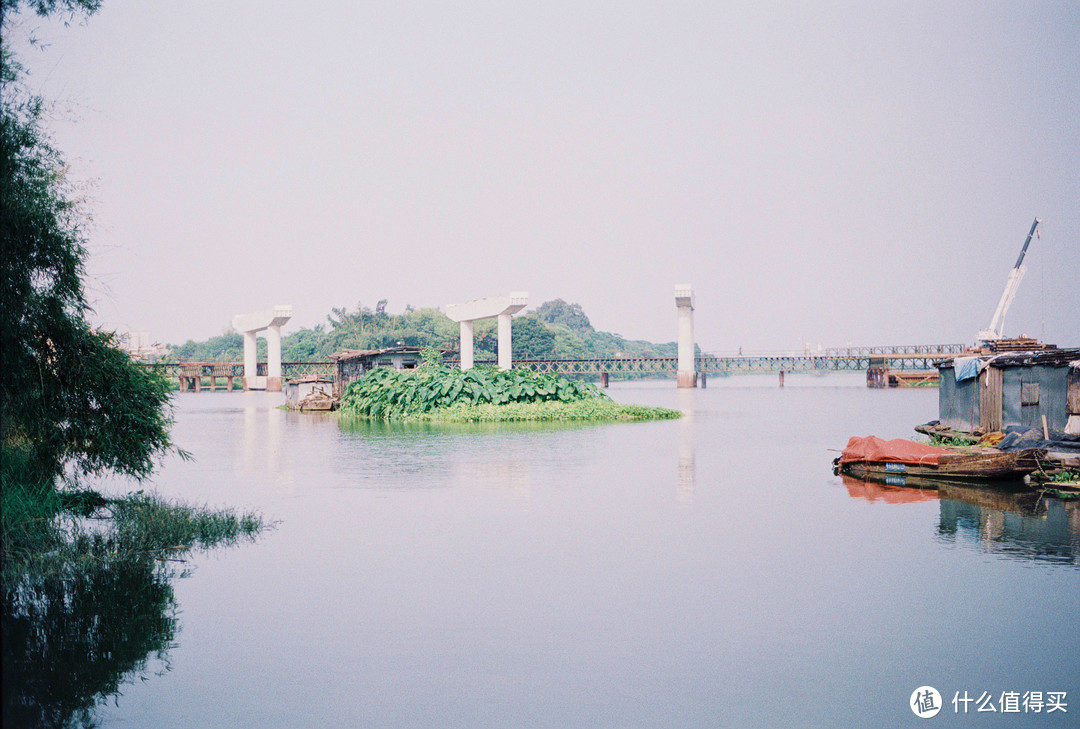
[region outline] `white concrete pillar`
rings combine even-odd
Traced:
[[[460,370],[466,370],[472,368],[474,364],[474,343],[473,320],[464,320],[460,322]]]
[[[460,323],[461,339],[460,344],[462,369],[467,369],[473,366],[473,321],[498,317],[498,362],[501,369],[509,369],[512,365],[510,318],[512,314],[517,312],[526,306],[528,298],[527,292],[513,292],[508,296],[473,300],[460,304],[446,305],[447,316],[452,320]]]
[[[498,350],[498,366],[500,370],[509,370],[512,366],[512,339],[511,318],[510,314],[502,313],[497,318]]]
[[[696,387],[697,379],[695,368],[695,350],[693,316],[695,298],[690,284],[682,284],[675,287],[676,305],[678,309],[678,342],[677,385],[680,388]]]
[[[280,327],[292,317],[292,305],[278,305],[272,309],[251,314],[234,316],[232,322],[233,329],[244,336],[244,389],[266,389],[274,391],[281,391]],[[257,377],[257,332],[267,330],[268,352],[268,368],[266,377]]]
[[[281,342],[280,325],[270,325],[266,330],[267,347],[268,353],[266,391],[271,392],[282,392]]]
[[[243,331],[244,353],[244,390],[252,389],[257,373],[257,352],[256,331]]]

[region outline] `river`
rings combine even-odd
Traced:
[[[101,727],[866,727],[923,725],[909,706],[916,688],[933,685],[941,695],[937,726],[1073,727],[1080,712],[1080,511],[1072,504],[958,490],[945,494],[844,483],[829,466],[850,435],[913,436],[912,426],[936,418],[937,390],[868,390],[862,375],[788,376],[784,389],[766,376],[711,378],[706,389],[678,391],[671,380],[613,384],[609,392],[616,400],[679,408],[688,414],[682,421],[574,426],[413,426],[339,422],[335,417],[282,411],[280,393],[179,394],[174,439],[196,459],[167,461],[151,485],[166,496],[260,512],[278,524],[255,542],[195,556],[174,583],[177,629],[170,646],[132,674],[95,714]]]

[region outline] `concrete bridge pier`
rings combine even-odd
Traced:
[[[473,320],[460,321],[460,369],[465,370],[472,368],[474,363],[474,337]]]
[[[282,388],[281,341],[280,325],[272,324],[266,328],[267,350],[267,391],[280,392]]]
[[[498,365],[501,370],[509,370],[512,366],[512,341],[511,316],[527,306],[528,292],[513,292],[508,296],[472,300],[461,304],[446,305],[446,314],[453,321],[460,322],[460,366],[462,370],[470,369],[474,363],[473,323],[478,320],[496,318],[498,323]]]
[[[690,284],[680,284],[675,286],[675,299],[678,312],[678,343],[677,388],[692,388],[697,386],[697,374],[695,368],[695,350],[693,316],[695,297]]]
[[[511,315],[508,313],[502,313],[497,316],[498,366],[500,370],[508,370],[512,368],[512,344]]]
[[[269,392],[278,392],[282,391],[281,340],[280,327],[292,317],[292,305],[279,305],[271,309],[251,314],[234,316],[232,322],[233,329],[242,333],[244,342],[244,389],[265,390]],[[257,376],[257,334],[261,331],[266,331],[268,361],[266,376]]]
[[[243,331],[243,341],[244,345],[243,358],[243,370],[244,374],[243,381],[244,390],[252,389],[251,385],[255,383],[249,382],[248,376],[254,377],[257,372],[257,334],[255,330]],[[235,317],[234,319],[234,328],[235,326]]]

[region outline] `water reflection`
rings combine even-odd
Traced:
[[[841,475],[842,481],[851,497],[864,499],[868,501],[892,504],[911,503],[924,501],[937,500],[939,496],[937,490],[915,488],[882,484],[871,481],[864,481],[848,475]]]
[[[987,553],[1011,558],[1073,564],[1080,562],[1080,503],[1043,497],[1038,493],[1029,491],[1013,492],[984,487],[937,483],[937,489],[902,487],[862,480],[844,475],[841,479],[850,496],[873,502],[896,504],[938,500],[940,512],[937,535],[944,543],[972,545]]]
[[[553,468],[573,468],[592,456],[587,449],[562,450],[559,435],[596,428],[595,424],[526,422],[494,423],[446,423],[383,421],[341,417],[337,425],[345,443],[333,453],[337,471],[350,487],[409,490],[459,487],[479,491],[505,491],[520,497],[529,497],[533,470],[538,468],[549,474]]]
[[[93,710],[97,704],[119,694],[122,682],[167,670],[166,654],[177,629],[176,605],[167,574],[149,557],[140,556],[123,559],[67,562],[59,568],[4,581],[3,592],[3,726],[10,727],[94,727]]]
[[[1080,558],[1080,506],[1077,502],[1042,498],[1034,494],[1013,494],[960,486],[943,486],[941,490],[941,510],[938,534],[944,541],[969,543],[988,553],[1010,557],[1073,564]]]
[[[691,502],[696,487],[695,412],[695,406],[696,402],[694,389],[684,388],[677,391],[677,408],[684,414],[678,424],[678,460],[676,482],[676,495],[678,500],[682,502]]]
[[[276,407],[266,407],[265,401],[259,397],[262,393],[245,393],[242,444],[242,461],[245,469],[249,471],[261,470],[270,475],[278,492],[287,493],[291,491],[295,484],[291,455],[292,451],[285,446],[283,430],[288,412]]]

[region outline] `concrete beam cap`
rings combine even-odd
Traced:
[[[239,314],[234,316],[232,320],[232,326],[235,331],[239,332],[258,331],[266,329],[272,326],[283,326],[293,315],[292,305],[276,305],[274,308],[250,314]]]
[[[528,292],[512,292],[507,296],[502,296],[490,298],[476,299],[460,304],[450,304],[445,307],[447,316],[454,322],[471,321],[496,317],[502,315],[511,315],[523,309],[528,304]]]
[[[687,307],[694,308],[696,303],[696,298],[690,284],[676,284],[675,289],[676,307]]]

